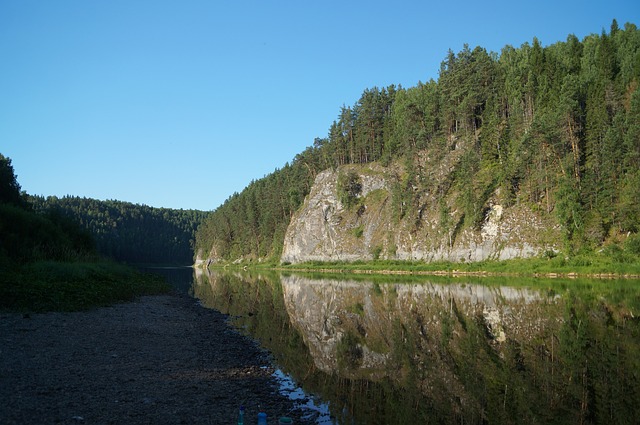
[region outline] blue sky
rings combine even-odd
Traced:
[[[72,195],[103,199],[115,199],[159,207],[212,210],[252,181],[278,169],[328,131],[343,104],[351,107],[366,88],[400,84],[407,88],[436,76],[449,48],[458,53],[465,43],[498,52],[506,44],[517,47],[537,36],[543,46],[564,40],[571,33],[581,38],[608,29],[614,17],[622,28],[627,21],[640,26],[640,7],[635,0],[514,2],[322,1],[290,1],[40,0],[0,0],[0,153],[11,158],[22,189],[33,195]]]

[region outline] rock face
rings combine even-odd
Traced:
[[[307,261],[352,261],[371,257],[370,247],[376,234],[389,232],[390,228],[384,217],[369,211],[366,215],[360,214],[354,218],[338,198],[337,187],[337,173],[327,169],[316,177],[314,185],[303,206],[292,219],[285,236],[282,261],[293,263]],[[367,173],[360,176],[362,186],[360,196],[365,197],[374,190],[388,192],[386,180],[382,174]]]
[[[349,166],[336,170],[327,170],[317,175],[313,186],[303,205],[293,217],[286,233],[281,261],[287,263],[296,263],[308,261],[351,261],[381,258],[388,259],[434,261],[443,260],[456,262],[465,261],[480,261],[488,259],[508,259],[538,255],[547,250],[554,250],[559,228],[549,215],[537,213],[521,204],[506,208],[490,198],[484,220],[479,230],[462,226],[462,213],[457,210],[454,201],[446,201],[450,204],[443,214],[442,201],[424,194],[420,200],[421,208],[414,214],[407,214],[401,219],[396,218],[392,204],[392,189],[399,179],[397,171],[374,164],[364,166]],[[355,206],[346,207],[341,200],[338,182],[340,173],[355,173],[359,176],[360,188]]]

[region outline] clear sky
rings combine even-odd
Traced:
[[[115,199],[159,207],[212,210],[251,182],[283,166],[318,138],[326,136],[342,105],[352,106],[366,88],[400,84],[406,88],[438,76],[439,67],[449,48],[458,53],[465,43],[497,52],[507,43],[516,47],[537,37],[544,46],[563,40],[571,33],[580,38],[609,29],[614,17],[622,28],[627,21],[640,27],[640,6],[637,0],[577,1],[383,1],[108,0],[0,0],[0,153],[11,158],[22,189],[33,195],[71,195],[102,199]]]

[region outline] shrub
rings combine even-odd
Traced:
[[[624,249],[629,253],[636,255],[640,255],[640,234],[633,234],[628,237],[624,244]]]
[[[347,173],[339,173],[337,181],[337,192],[340,202],[348,209],[354,206],[358,203],[358,198],[362,190],[362,185],[360,177],[355,171],[350,171]]]
[[[374,247],[373,248],[371,252],[371,253],[374,260],[378,260],[379,259],[383,249],[382,246],[378,245]]]

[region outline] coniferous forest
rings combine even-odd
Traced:
[[[342,106],[326,137],[317,140],[283,167],[249,185],[240,193],[234,193],[201,224],[196,235],[196,248],[205,255],[211,253],[222,259],[279,258],[286,228],[320,171],[345,165],[378,162],[384,166],[397,165],[404,170],[393,194],[398,219],[418,213],[422,194],[428,189],[428,169],[434,169],[448,152],[459,150],[458,160],[453,166],[446,184],[437,188],[437,197],[455,196],[455,207],[463,211],[463,226],[479,226],[489,197],[499,194],[501,205],[524,203],[552,217],[560,227],[567,255],[578,250],[592,250],[622,235],[636,234],[640,229],[640,32],[632,22],[620,27],[614,19],[609,29],[580,39],[570,34],[565,41],[545,46],[536,38],[518,47],[506,46],[498,53],[466,45],[458,52],[449,51],[441,64],[437,81],[431,80],[406,88],[399,86],[366,89],[354,106]]]
[[[97,252],[102,255],[118,261],[133,263],[190,265],[192,262],[195,230],[208,213],[195,210],[180,210],[151,207],[144,205],[112,200],[103,201],[87,198],[68,196],[61,198],[51,196],[46,198],[37,196],[27,196],[28,201],[36,212],[52,215],[58,215],[77,223],[91,235],[95,241]]]
[[[166,292],[169,288],[165,281],[158,277],[143,274],[134,269],[103,258],[98,253],[93,235],[72,217],[64,215],[58,210],[50,208],[38,212],[28,200],[28,195],[22,193],[14,172],[11,160],[0,154],[0,309],[27,311],[57,311],[80,310],[117,301],[128,300],[140,295]]]
[[[26,199],[15,176],[11,160],[0,153],[0,270],[13,265],[45,260],[58,261],[76,261],[95,257],[96,253],[94,241],[89,233],[81,228],[73,221],[60,215],[48,211],[40,214],[36,213],[31,205]]]

